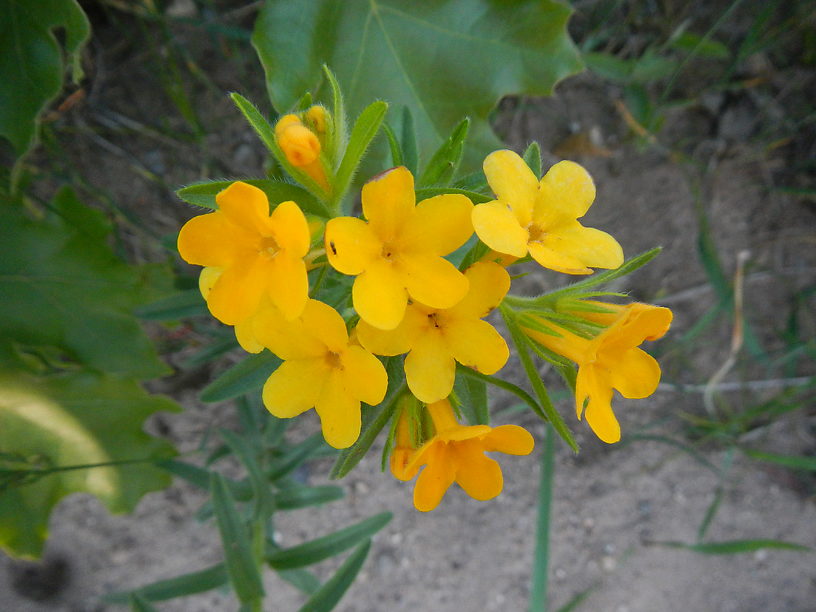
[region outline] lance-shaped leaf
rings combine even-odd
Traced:
[[[172,446],[165,441],[151,437],[142,430],[143,421],[155,411],[178,411],[177,405],[168,399],[147,394],[136,381],[113,376],[86,372],[72,372],[56,375],[38,376],[7,362],[0,366],[0,448],[3,452],[0,468],[13,468],[0,470],[0,548],[12,555],[27,558],[39,558],[48,532],[48,519],[53,508],[65,495],[78,492],[91,493],[100,499],[112,513],[131,512],[145,493],[163,488],[170,484],[170,476],[152,463],[151,458],[166,458],[174,454]],[[12,467],[5,462],[8,457],[20,458]]]
[[[374,99],[383,99],[394,107],[407,106],[412,110],[421,152],[435,150],[464,116],[471,117],[471,166],[485,153],[502,146],[488,125],[488,115],[502,97],[512,94],[548,95],[557,81],[582,69],[580,58],[565,29],[571,8],[553,0],[525,0],[501,3],[490,0],[450,0],[446,2],[406,2],[399,0],[350,0],[342,3],[313,0],[286,2],[267,0],[256,22],[252,40],[265,70],[268,92],[276,109],[289,109],[306,90],[318,91],[318,98],[329,99],[328,92],[320,91],[323,63],[331,67],[344,91],[348,113],[354,116]]]

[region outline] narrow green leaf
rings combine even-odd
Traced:
[[[332,151],[335,155],[340,151],[344,151],[347,140],[347,124],[345,108],[345,104],[340,86],[331,70],[324,63],[323,71],[330,85],[333,103],[332,109],[333,121],[333,142]]]
[[[661,247],[656,247],[652,249],[627,260],[617,269],[596,273],[584,280],[546,294],[541,298],[546,300],[560,299],[564,296],[572,296],[573,293],[577,293],[596,286],[606,283],[623,276],[630,274],[648,263],[658,255],[662,249]]]
[[[129,604],[132,612],[156,612],[156,608],[155,608],[142,597],[136,594],[131,594]]]
[[[715,495],[708,507],[699,527],[698,528],[697,537],[698,541],[704,538],[719,508],[723,498],[724,493],[724,489],[722,486],[718,486],[715,492]]]
[[[194,572],[155,582],[131,591],[113,593],[106,595],[102,598],[105,602],[116,604],[127,604],[130,597],[134,594],[147,601],[162,601],[204,592],[220,587],[228,582],[229,578],[224,563],[219,563],[208,568]]]
[[[587,68],[602,78],[621,84],[628,83],[631,79],[631,74],[635,60],[625,60],[609,54],[608,53],[585,53],[582,57],[587,66]]]
[[[694,53],[699,56],[714,59],[729,59],[731,55],[729,48],[724,44],[711,38],[705,39],[701,36],[690,32],[685,32],[673,40],[670,46],[675,49],[690,53]]]
[[[305,189],[295,184],[279,180],[267,179],[238,179],[234,180],[222,180],[194,183],[176,191],[176,195],[182,200],[194,205],[210,209],[217,210],[216,195],[238,180],[261,189],[266,194],[270,204],[270,209],[274,209],[279,203],[286,201],[295,201],[304,212],[313,214],[322,217],[329,217],[330,213],[323,203]]]
[[[748,553],[763,549],[776,549],[803,552],[812,552],[811,548],[795,543],[770,539],[755,539],[753,540],[737,540],[691,544],[675,541],[662,541],[652,542],[652,544],[673,548],[677,548],[708,555],[724,555]]]
[[[465,142],[469,130],[470,118],[465,118],[456,126],[446,141],[440,146],[432,157],[418,181],[418,185],[447,185],[452,179],[461,161]]]
[[[342,487],[330,485],[324,485],[320,486],[299,486],[282,489],[274,494],[275,507],[279,510],[291,510],[298,509],[310,506],[326,504],[343,498],[345,493]]]
[[[233,398],[248,392],[260,389],[265,381],[282,361],[270,352],[266,350],[258,354],[250,356],[222,373],[213,381],[202,390],[200,397],[201,401],[209,403],[222,401]]]
[[[371,142],[376,135],[383,121],[389,105],[382,101],[375,101],[363,110],[353,127],[345,153],[335,176],[334,185],[333,201],[339,204],[348,189],[360,163]]]
[[[324,446],[322,434],[316,433],[302,441],[291,449],[281,458],[273,464],[267,474],[267,479],[273,482],[287,475],[293,471],[307,459]]]
[[[255,561],[250,544],[250,535],[243,520],[236,509],[234,500],[224,477],[214,472],[211,476],[210,486],[213,508],[221,539],[225,557],[225,563],[230,581],[237,596],[242,603],[254,602],[265,596],[258,566]]]
[[[417,137],[412,114],[408,105],[403,107],[402,120],[401,142],[405,166],[415,177],[418,169],[418,152]]]
[[[759,451],[750,449],[742,448],[741,451],[747,456],[757,460],[777,464],[788,468],[797,470],[816,471],[816,457],[806,456],[784,455]]]
[[[490,421],[490,416],[488,407],[487,382],[482,379],[465,376],[463,377],[457,377],[455,381],[455,389],[459,398],[462,402],[461,409],[470,425],[488,425]]]
[[[556,411],[549,398],[547,391],[531,358],[528,351],[528,339],[515,320],[514,313],[504,305],[500,305],[500,310],[516,347],[522,364],[543,411],[545,420],[552,424],[555,430],[574,451],[578,452],[579,448],[560,414]]]
[[[564,605],[555,612],[572,612],[578,609],[578,608],[583,601],[588,598],[591,593],[598,587],[598,583],[589,587],[578,593]]]
[[[169,321],[176,320],[192,316],[202,315],[207,313],[206,303],[198,289],[190,289],[139,307],[133,313],[140,318],[148,320]]]
[[[525,391],[514,384],[491,375],[482,374],[472,369],[457,363],[456,366],[457,370],[457,374],[482,380],[497,387],[512,393],[521,399],[542,418],[547,420],[541,408],[534,399]]]
[[[554,433],[552,427],[548,425],[545,428],[544,449],[541,457],[538,499],[538,511],[536,535],[532,573],[532,582],[530,598],[530,612],[538,612],[547,610],[548,604],[548,583],[550,530],[552,497],[554,474],[554,458],[555,454]]]
[[[255,505],[253,515],[255,519],[267,518],[274,508],[273,500],[268,483],[262,472],[257,460],[255,451],[250,446],[245,439],[231,431],[224,429],[219,429],[219,433],[234,454],[246,468],[253,493],[252,497]]]
[[[404,165],[401,147],[393,130],[387,123],[383,123],[383,130],[387,137],[392,161],[392,166],[396,167]]]
[[[392,516],[391,512],[383,512],[330,534],[291,548],[272,552],[267,557],[267,562],[275,570],[287,570],[311,565],[337,555],[369,538],[383,527],[391,520]]]
[[[362,566],[370,549],[371,540],[366,540],[347,558],[338,570],[306,603],[299,612],[328,612],[334,608],[351,585]]]
[[[279,577],[288,582],[307,595],[313,595],[320,587],[320,582],[313,573],[301,568],[290,570],[282,570],[277,572]]]
[[[528,167],[533,171],[537,179],[540,179],[542,175],[542,162],[541,151],[539,143],[535,141],[532,141],[523,154],[523,158]]]

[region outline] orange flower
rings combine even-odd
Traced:
[[[484,452],[499,452],[516,455],[526,455],[533,451],[534,441],[530,433],[517,425],[505,425],[494,428],[485,425],[463,426],[457,422],[448,399],[427,405],[436,429],[436,434],[419,449],[405,468],[405,474],[410,474],[418,468],[425,466],[417,480],[414,490],[414,506],[424,512],[435,509],[452,483],[457,482],[470,497],[479,500],[489,500],[499,495],[503,487],[503,478],[500,466],[496,461],[485,456]]]
[[[661,370],[656,360],[638,347],[644,340],[657,340],[667,332],[672,320],[672,313],[669,309],[636,302],[625,306],[588,301],[584,302],[607,311],[603,312],[578,311],[573,314],[608,327],[592,339],[583,338],[543,318],[538,318],[539,323],[554,330],[559,337],[527,328],[524,330],[527,335],[548,349],[577,363],[579,367],[576,385],[576,409],[578,420],[585,412],[588,423],[597,436],[606,443],[613,443],[620,440],[620,426],[611,408],[612,390],[616,389],[626,398],[644,398],[654,393],[660,380]]]

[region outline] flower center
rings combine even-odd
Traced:
[[[395,254],[395,250],[393,246],[388,243],[384,243],[382,247],[381,254],[382,258],[388,261],[392,261]]]
[[[534,223],[529,224],[527,228],[529,236],[528,242],[540,242],[543,240],[547,233],[542,227]]]
[[[333,369],[343,369],[342,363],[339,354],[331,351],[328,351],[325,356],[325,360],[329,367]]]
[[[260,244],[259,252],[265,255],[270,258],[274,258],[277,254],[279,252],[280,248],[274,237],[268,236],[262,238]]]
[[[427,315],[427,317],[429,321],[435,328],[439,329],[441,326],[436,312],[432,312]]]

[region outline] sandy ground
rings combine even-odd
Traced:
[[[816,608],[816,575],[811,554],[766,550],[734,556],[708,556],[658,545],[662,541],[692,542],[718,487],[724,488],[723,500],[706,540],[772,538],[816,546],[814,481],[755,463],[723,446],[708,444],[698,450],[715,467],[733,463],[723,479],[684,452],[660,442],[635,439],[636,434],[662,435],[684,440],[685,416],[704,414],[700,392],[681,393],[668,384],[649,400],[614,402],[626,435],[623,443],[609,447],[594,438],[584,424],[573,423],[570,403],[559,403],[584,448],[577,457],[559,442],[556,461],[550,578],[553,610],[584,592],[588,594],[577,610],[624,612],[686,611],[739,612],[805,612]],[[616,235],[628,256],[661,244],[665,253],[627,282],[635,298],[671,306],[677,315],[671,333],[658,348],[664,353],[664,382],[700,384],[727,358],[732,327],[723,317],[690,349],[672,345],[715,300],[695,249],[698,232],[693,181],[703,175],[701,203],[711,214],[714,236],[729,277],[741,250],[750,249],[752,265],[745,287],[746,311],[770,350],[777,347],[778,320],[792,293],[813,281],[816,256],[806,248],[816,226],[813,205],[766,192],[773,161],[759,155],[749,142],[755,127],[729,118],[728,132],[714,131],[688,114],[671,117],[667,130],[693,142],[686,149],[707,171],[698,175],[657,149],[642,151],[627,138],[628,130],[611,102],[619,92],[586,75],[566,81],[553,99],[505,101],[496,128],[516,151],[535,138],[550,152],[572,132],[592,131],[609,156],[577,156],[597,180],[598,198],[585,223]],[[505,490],[497,500],[479,503],[453,488],[436,511],[421,515],[411,505],[411,488],[380,472],[377,447],[344,482],[348,497],[323,508],[297,511],[280,516],[276,526],[283,545],[298,543],[386,509],[394,513],[394,520],[376,536],[365,568],[337,609],[360,612],[391,611],[524,610],[527,605],[536,517],[540,447],[529,457],[502,458]],[[45,565],[31,566],[0,558],[0,611],[23,612],[107,610],[98,596],[208,566],[221,557],[215,527],[191,519],[205,496],[178,481],[170,489],[147,496],[132,516],[109,516],[95,499],[79,495],[63,501],[54,514]],[[65,144],[92,184],[104,187],[159,233],[170,234],[192,213],[159,186],[136,179],[120,157],[101,155],[93,142],[79,141]],[[260,175],[262,148],[225,101],[211,92],[202,97],[211,112],[213,134],[206,140],[222,164],[213,174]],[[195,398],[206,378],[166,386],[187,409],[184,414],[161,416],[181,450],[194,448],[206,428],[232,424],[231,406],[200,404]],[[812,406],[750,433],[749,446],[781,453],[816,452]],[[175,185],[199,180],[201,168],[190,162],[192,150],[137,138],[131,155]],[[112,77],[91,104],[140,118],[147,93]],[[222,592],[157,605],[160,611],[237,610],[235,601]],[[299,608],[304,596],[268,572],[266,610],[283,612]],[[515,413],[497,421],[524,424],[540,438],[544,427],[529,413]],[[743,359],[727,380],[764,377],[764,371]],[[766,396],[755,392],[728,395],[735,410],[753,405]],[[309,466],[309,483],[322,484],[331,463],[322,459]],[[522,287],[526,292],[544,288],[553,276],[533,273]],[[294,429],[295,436],[317,429],[313,415]],[[519,364],[510,362],[501,375],[520,380]],[[150,256],[151,247],[135,236],[133,251]],[[512,399],[495,395],[494,409],[512,407]],[[325,578],[338,563],[329,561],[317,570]],[[123,135],[108,136],[121,147],[131,146]],[[93,106],[76,121],[92,121]],[[548,372],[545,379],[559,390],[559,381]],[[226,90],[234,86],[226,76],[219,84]],[[812,364],[794,374],[813,374]]]

